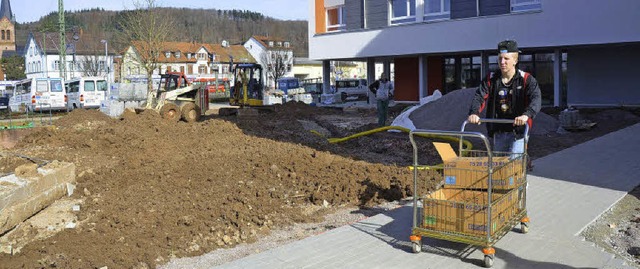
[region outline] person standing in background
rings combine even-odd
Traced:
[[[393,84],[389,80],[388,76],[383,72],[380,76],[380,78],[374,82],[369,86],[370,91],[374,94],[377,102],[377,106],[378,126],[382,127],[386,125],[387,113],[388,115],[389,100],[393,98],[394,91]]]

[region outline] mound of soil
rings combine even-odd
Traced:
[[[339,143],[329,143],[326,137],[343,137],[374,128],[367,122],[375,122],[375,109],[342,111],[308,106],[296,103],[286,103],[275,111],[246,118],[211,115],[194,124],[163,121],[156,112],[126,113],[119,119],[112,119],[93,111],[77,110],[55,122],[57,128],[38,129],[22,139],[10,153],[76,163],[78,185],[71,199],[83,200],[81,211],[75,213],[79,223],[75,229],[67,229],[49,238],[33,242],[14,255],[0,254],[0,268],[149,268],[166,263],[173,257],[195,256],[220,248],[231,248],[242,242],[251,242],[275,229],[279,229],[293,223],[317,222],[334,209],[343,206],[368,206],[412,196],[413,173],[405,167],[413,163],[413,150],[406,133],[377,133]],[[580,133],[532,135],[530,153],[536,158],[638,122],[637,118],[626,117],[620,121],[599,121],[595,128]],[[422,139],[418,147],[421,163],[433,164],[441,162],[429,139]],[[435,189],[441,184],[427,171],[421,171],[420,193]],[[356,128],[343,128],[329,120],[342,117],[363,122]],[[451,107],[431,115],[445,121]],[[0,157],[13,162],[2,171],[9,171],[22,164],[8,157]],[[604,115],[600,111],[585,115],[596,117]],[[557,120],[557,113],[548,110],[549,116]],[[400,108],[392,108],[392,115],[400,112]],[[314,128],[321,128],[322,132],[312,132]]]

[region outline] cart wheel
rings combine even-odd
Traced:
[[[484,258],[484,266],[487,268],[491,268],[493,266],[494,260],[494,255],[485,255]]]
[[[420,253],[422,250],[422,246],[421,242],[412,242],[412,249],[413,253]]]
[[[524,222],[521,222],[521,233],[526,234],[529,232],[529,227],[528,223]]]

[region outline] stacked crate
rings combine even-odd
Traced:
[[[486,152],[478,152],[469,157],[458,157],[448,143],[434,143],[443,161],[441,172],[444,182],[444,187],[426,196],[423,205],[423,227],[439,231],[476,235],[486,235],[488,230],[492,235],[503,228],[519,211],[522,207],[520,200],[525,182],[525,176],[523,163],[524,155],[494,156],[492,160],[492,184],[491,199],[489,203],[489,162]],[[487,213],[491,208],[491,218],[489,222]]]

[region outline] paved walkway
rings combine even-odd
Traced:
[[[529,185],[528,209],[531,222],[529,234],[510,232],[496,244],[496,257],[494,268],[636,268],[585,241],[578,235],[582,230],[636,186],[640,184],[640,163],[635,158],[640,149],[640,124],[639,124],[534,161],[535,171],[528,177]],[[476,248],[467,245],[432,239],[424,239],[423,253],[413,254],[408,239],[410,234],[412,206],[408,205],[385,213],[268,251],[250,256],[222,265],[216,268],[477,268],[482,265],[483,254]]]

